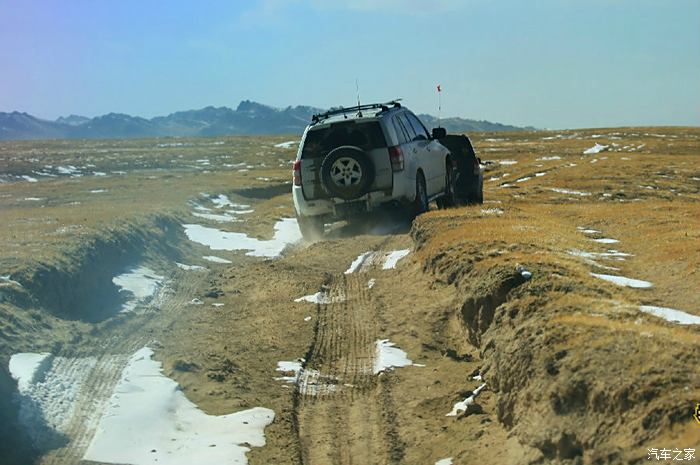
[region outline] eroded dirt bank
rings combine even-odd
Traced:
[[[464,328],[464,337],[477,347],[483,364],[482,376],[497,397],[495,415],[513,438],[539,452],[541,461],[561,463],[633,463],[646,461],[648,448],[658,443],[669,443],[680,449],[696,448],[700,441],[700,429],[691,414],[700,395],[698,371],[690,368],[700,355],[700,332],[696,325],[685,326],[640,312],[639,304],[654,299],[654,291],[647,289],[632,290],[593,277],[590,272],[619,261],[584,262],[572,250],[588,239],[559,236],[563,229],[576,230],[577,225],[567,218],[567,207],[543,222],[526,207],[515,207],[513,215],[477,217],[457,222],[452,214],[435,214],[421,219],[412,232],[426,272],[455,287],[460,303],[449,315],[454,326]],[[679,238],[690,245],[694,239]],[[631,255],[624,263],[636,261]],[[636,270],[633,263],[627,270]]]

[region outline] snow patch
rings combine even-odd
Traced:
[[[299,359],[296,361],[283,362],[278,362],[277,370],[286,373],[292,373],[292,376],[277,377],[275,380],[296,384],[299,393],[306,396],[316,396],[329,393],[336,392],[338,387],[338,377],[322,375],[318,370],[303,368],[304,359]]]
[[[591,194],[592,193],[586,192],[573,190],[558,188],[549,188],[551,191],[559,193],[571,195],[586,196],[590,196]]]
[[[466,413],[468,406],[474,403],[476,398],[480,393],[486,386],[486,383],[482,383],[478,388],[473,391],[471,395],[464,400],[455,404],[454,405],[452,411],[445,416],[457,416],[460,414]]]
[[[42,364],[51,354],[47,353],[19,353],[14,355],[10,358],[9,365],[9,369],[11,376],[18,382],[18,389],[20,393],[26,392],[29,387],[36,382],[43,372],[39,369]]]
[[[56,169],[59,174],[72,175],[80,175],[80,171],[77,167],[70,165],[66,165],[68,166],[58,166]]]
[[[663,307],[644,305],[639,307],[642,312],[648,313],[671,322],[678,323],[683,325],[700,324],[700,316],[690,314],[679,310]]]
[[[375,252],[369,251],[359,255],[351,264],[348,269],[343,274],[351,274],[357,271],[361,267],[368,257],[372,256]]]
[[[578,230],[585,234],[599,234],[602,232],[597,230],[578,226],[580,227],[577,227]]]
[[[296,383],[301,372],[302,368],[303,358],[295,361],[278,361],[276,371],[284,373],[293,373],[293,376],[288,376],[278,377],[274,379],[278,381],[283,381],[289,383]]]
[[[486,209],[481,209],[481,213],[483,214],[492,215],[500,215],[504,213],[505,212],[501,209],[497,208],[490,208]]]
[[[339,293],[332,296],[329,292],[330,288],[327,286],[322,286],[321,290],[317,293],[301,297],[293,300],[296,302],[308,302],[325,305],[337,302],[341,302],[345,301],[345,297],[344,293]]]
[[[231,261],[220,257],[214,256],[203,256],[202,258],[205,260],[215,263],[225,264],[229,264],[233,262]]]
[[[223,208],[228,206],[232,206],[234,205],[227,196],[223,194],[219,194],[218,196],[210,198],[211,202],[214,203],[217,208]]]
[[[23,426],[34,443],[39,449],[54,448],[61,442],[62,434],[68,429],[74,414],[77,399],[84,383],[97,362],[95,357],[74,358],[56,357],[50,354],[19,353],[10,357],[9,370],[12,377],[18,381],[19,422]]]
[[[309,302],[319,304],[329,304],[333,302],[333,301],[326,291],[320,291],[314,294],[301,297],[293,300],[296,302]]]
[[[582,152],[586,155],[592,154],[596,154],[606,150],[610,147],[609,146],[596,143],[593,147],[589,148]]]
[[[26,175],[19,176],[26,181],[31,183],[35,183],[39,181],[36,178]]]
[[[22,284],[15,280],[11,279],[11,275],[7,275],[3,276],[0,276],[0,283],[6,283],[4,284],[14,285],[19,287],[23,287]]]
[[[513,165],[518,163],[518,161],[514,160],[498,160],[498,163],[502,165]]]
[[[410,253],[410,249],[405,249],[401,250],[397,250],[386,253],[384,263],[382,267],[383,270],[392,269],[396,268],[398,261],[405,257]]]
[[[377,374],[383,371],[391,369],[395,367],[403,367],[412,365],[413,363],[411,359],[407,358],[407,353],[395,346],[395,344],[386,339],[384,339],[375,341],[376,347],[375,358],[374,362],[373,373]]]
[[[187,399],[177,383],[163,375],[161,363],[152,360],[153,351],[145,346],[132,356],[122,374],[83,460],[112,463],[125,463],[135,465],[214,463],[222,465],[247,464],[246,453],[253,447],[265,446],[264,428],[271,423],[275,415],[272,410],[259,407],[221,416],[207,415]]]
[[[632,254],[621,252],[610,248],[607,252],[587,252],[574,249],[567,252],[571,255],[586,258],[606,258],[615,259],[620,261],[624,261],[626,257],[633,256]]]
[[[593,276],[613,283],[619,286],[622,286],[636,288],[650,288],[654,285],[650,282],[619,276],[603,274],[589,273]]]
[[[176,262],[176,265],[181,269],[187,271],[207,271],[207,268],[201,266],[193,265],[188,265]]]
[[[184,224],[185,233],[191,241],[207,246],[213,250],[249,250],[245,255],[271,258],[278,257],[286,246],[301,240],[301,235],[296,220],[292,218],[283,218],[274,225],[274,237],[270,240],[261,240],[250,237],[243,233],[228,232],[195,224]]]
[[[240,221],[235,218],[227,213],[221,214],[204,213],[192,212],[193,216],[206,219],[213,221],[222,223],[225,222],[229,222]]]
[[[114,277],[112,281],[115,285],[119,287],[119,293],[126,297],[126,301],[122,306],[122,312],[129,312],[134,310],[138,304],[142,303],[151,298],[162,285],[164,277],[157,275],[150,269],[144,266],[139,266],[127,272]]]
[[[382,263],[382,270],[394,269],[399,261],[411,252],[408,249],[385,252],[375,252],[371,251],[360,254],[351,264],[344,274],[351,274],[357,272],[367,271],[372,265]]]
[[[599,243],[608,244],[619,243],[619,240],[610,238],[599,238],[595,239],[591,239],[594,241]]]

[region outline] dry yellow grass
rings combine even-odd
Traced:
[[[457,285],[465,301],[454,317],[469,329],[469,338],[479,345],[485,366],[484,378],[499,396],[500,419],[520,441],[542,450],[547,460],[566,460],[581,456],[583,463],[615,463],[644,461],[647,447],[669,443],[670,447],[697,447],[700,442],[700,428],[693,429],[692,411],[700,395],[700,376],[691,367],[700,355],[700,329],[696,326],[682,326],[638,311],[640,303],[669,307],[700,316],[700,170],[696,162],[700,147],[700,130],[685,128],[627,128],[547,133],[492,135],[476,138],[475,145],[486,165],[485,204],[426,214],[413,226],[420,259],[437,278]],[[652,282],[652,288],[623,287],[594,277],[590,273],[617,275]],[[596,154],[582,153],[597,143],[608,147]],[[519,268],[533,272],[529,281],[517,277]]]
[[[153,217],[159,215],[172,215],[188,219],[188,201],[198,198],[202,192],[216,193],[231,192],[245,187],[266,186],[288,182],[290,177],[290,161],[295,157],[295,150],[273,147],[289,137],[223,137],[211,139],[150,139],[134,141],[78,141],[0,142],[0,174],[7,183],[0,183],[0,238],[4,250],[0,255],[0,268],[4,274],[15,272],[29,260],[47,263],[55,261],[62,252],[81,246],[87,238],[115,231],[126,231],[135,224],[148,225]],[[58,172],[58,167],[76,167],[81,176],[76,177]],[[25,182],[21,175],[33,177],[39,182]],[[56,177],[43,176],[37,173],[51,173]]]

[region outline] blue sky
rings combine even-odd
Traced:
[[[458,116],[546,128],[563,128],[638,125],[700,125],[700,0],[461,0],[338,0],[188,1],[0,0],[0,111],[18,110],[51,119],[72,113],[94,116],[113,111],[148,117],[210,105],[235,107],[240,100],[249,99],[280,107],[302,104],[324,107],[353,104],[357,77],[363,101],[401,98],[413,111],[437,114],[436,84],[442,83],[443,116]]]

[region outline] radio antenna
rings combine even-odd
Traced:
[[[362,117],[362,113],[360,107],[360,101],[359,82],[357,77],[356,80],[356,93],[357,97],[358,115],[360,117]]]

